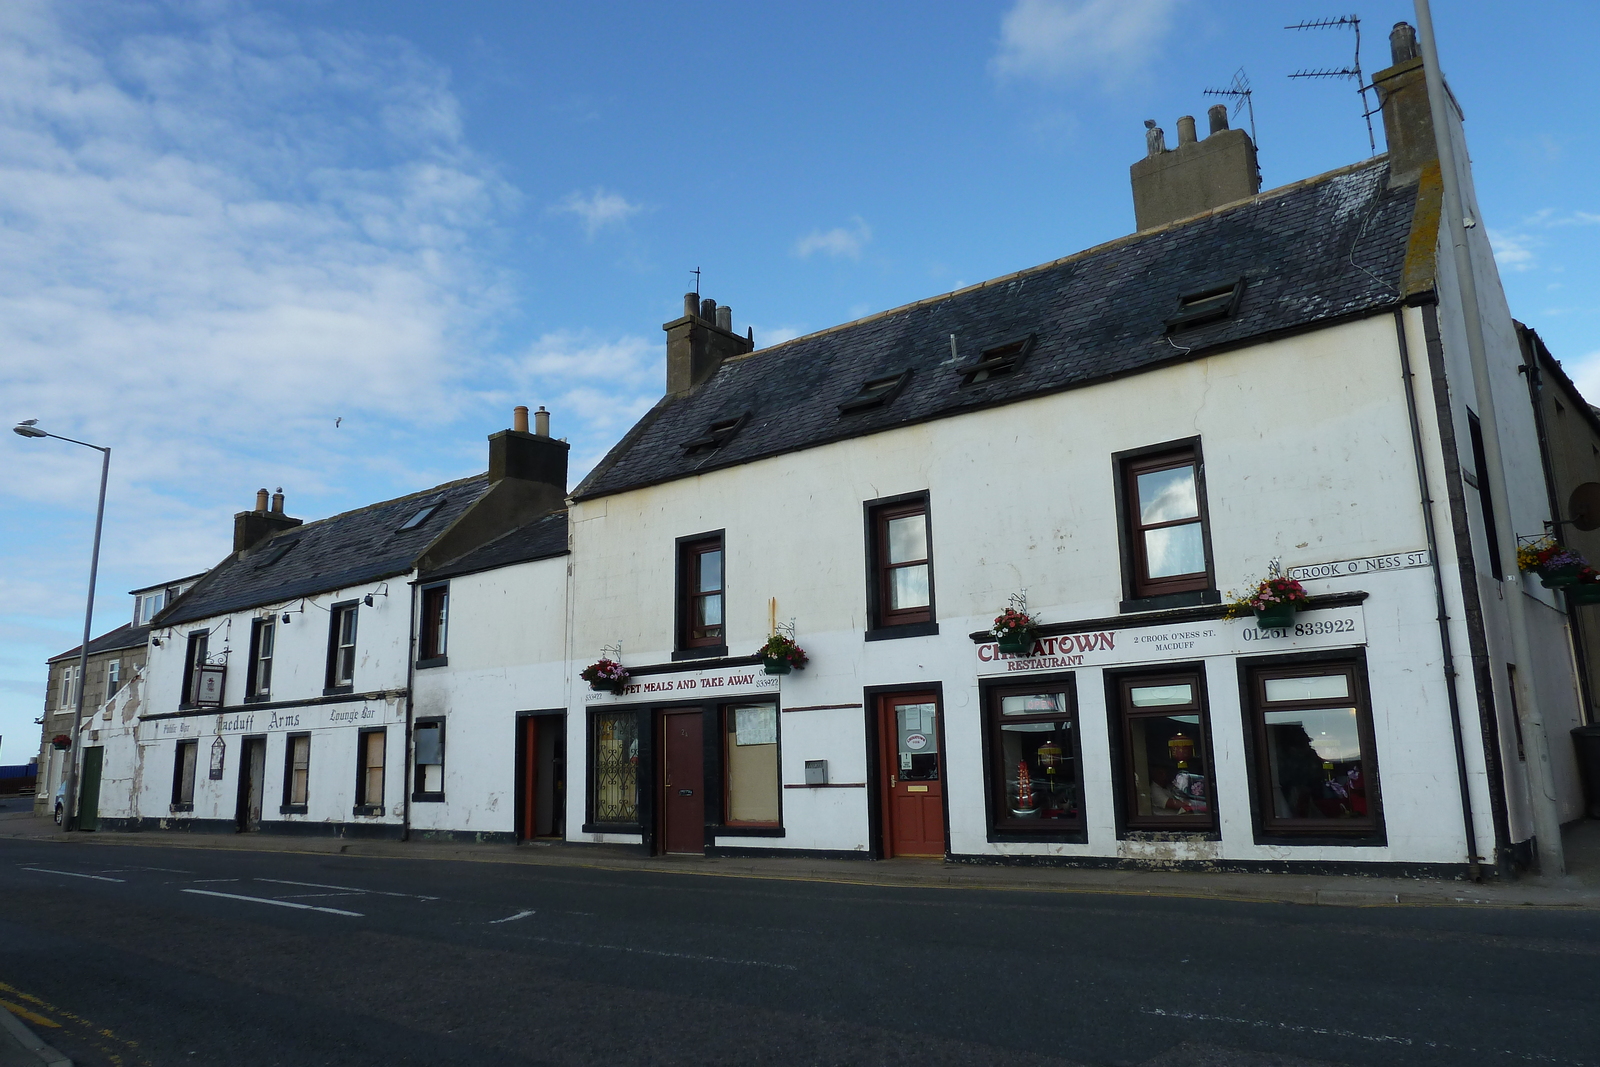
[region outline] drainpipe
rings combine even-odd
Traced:
[[[1417,473],[1421,507],[1435,588],[1436,608],[1445,687],[1448,699],[1453,742],[1457,767],[1467,862],[1471,879],[1476,883],[1482,880],[1471,797],[1453,651],[1446,608],[1445,591],[1433,514],[1433,503],[1427,474],[1403,311],[1397,308],[1394,315]]]
[[[403,802],[402,841],[409,841],[411,836],[413,764],[413,730],[415,682],[414,674],[418,641],[417,626],[418,615],[417,588],[413,582],[410,586],[410,613],[408,647],[405,726],[402,795]]]
[[[1515,672],[1515,695],[1526,747],[1532,749],[1526,768],[1541,873],[1551,877],[1565,874],[1563,843],[1545,726],[1532,679],[1533,664],[1520,571],[1516,561],[1516,540],[1506,486],[1506,475],[1475,279],[1467,241],[1465,220],[1447,110],[1449,104],[1439,64],[1428,0],[1414,0],[1434,134],[1440,160],[1443,191],[1443,213],[1452,248],[1480,422],[1484,430],[1485,457],[1501,557],[1503,599],[1506,604],[1514,659],[1521,668]]]

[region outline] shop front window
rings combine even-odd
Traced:
[[[726,823],[732,825],[754,825],[777,826],[780,822],[780,784],[778,737],[778,709],[774,703],[753,705],[736,705],[725,708]]]
[[[637,714],[630,711],[597,713],[594,717],[593,785],[593,820],[597,823],[618,823],[629,824],[638,822],[638,773],[639,743]]]
[[[1258,804],[1263,823],[1270,829],[1285,831],[1369,831],[1376,826],[1374,767],[1368,713],[1359,691],[1356,667],[1349,663],[1288,669],[1256,669],[1252,679],[1252,717],[1258,752],[1255,769]]]
[[[1214,786],[1211,773],[1206,716],[1202,701],[1201,680],[1197,673],[1121,679],[1119,683],[1121,732],[1123,751],[1121,792],[1124,823],[1130,829],[1204,831],[1214,828]]]
[[[1074,690],[1069,682],[993,689],[987,693],[993,821],[996,829],[1048,832],[1082,827],[1081,779]]]

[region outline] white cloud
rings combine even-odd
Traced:
[[[1171,25],[1178,0],[1020,0],[1002,17],[1000,46],[990,66],[999,77],[1054,82],[1097,77],[1108,87],[1118,86],[1143,69],[1154,56]]]
[[[552,433],[566,437],[574,421],[581,424],[587,436],[612,441],[636,421],[662,396],[665,386],[665,343],[633,335],[605,339],[586,332],[558,331],[541,336],[517,356],[507,361],[498,379],[511,386],[504,398],[531,397],[534,404],[543,403],[552,411]],[[574,455],[572,475],[575,481],[586,469]],[[603,454],[603,449],[588,460],[589,465]]]
[[[114,447],[97,632],[123,616],[123,589],[208,568],[227,550],[230,518],[256,486],[286,486],[292,509],[311,518],[349,493],[413,489],[439,465],[439,481],[463,472],[419,446],[418,428],[446,425],[478,401],[465,385],[485,364],[476,354],[483,323],[507,303],[505,280],[473,256],[472,245],[515,207],[518,195],[466,146],[448,74],[399,39],[295,30],[279,18],[227,3],[189,8],[91,7],[13,0],[0,8],[0,385],[8,419],[36,417],[53,432]],[[75,643],[72,601],[81,595],[98,469],[93,452],[58,443],[7,436],[0,464],[0,523],[2,625],[64,637],[0,648],[0,692],[33,686],[43,658]],[[0,727],[14,735],[18,707],[0,699]]]
[[[1563,368],[1575,384],[1586,401],[1593,405],[1600,396],[1600,349],[1570,361],[1563,361]]]
[[[804,327],[786,324],[768,328],[753,325],[757,349],[770,347],[803,335],[809,331]]]
[[[599,231],[606,227],[620,225],[643,209],[643,205],[629,202],[623,195],[597,187],[587,197],[579,192],[572,192],[550,210],[576,215],[582,220],[588,239],[593,240]]]
[[[1534,247],[1537,243],[1534,239],[1513,232],[1497,230],[1491,228],[1488,233],[1497,264],[1502,269],[1520,272],[1532,269],[1535,261]]]
[[[853,216],[850,228],[838,227],[825,231],[816,230],[800,239],[795,246],[794,253],[801,258],[808,258],[816,252],[822,252],[835,258],[844,257],[858,260],[864,246],[872,239],[871,229],[861,217]]]

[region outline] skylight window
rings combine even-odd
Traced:
[[[434,501],[424,505],[407,519],[399,528],[397,532],[404,532],[416,529],[423,525],[426,521],[442,507],[442,501]]]
[[[712,422],[702,434],[681,444],[685,453],[692,455],[700,452],[711,451],[722,447],[733,438],[749,418],[749,412],[745,412],[737,416]]]
[[[1031,351],[1036,341],[1036,335],[1031,333],[1025,337],[984,350],[976,361],[956,368],[958,374],[962,374],[962,385],[973,385],[1015,372]]]
[[[1176,312],[1165,321],[1166,332],[1171,333],[1223,320],[1234,315],[1238,308],[1246,280],[1242,277],[1233,282],[1180,296]]]
[[[262,570],[275,564],[285,557],[299,543],[299,538],[270,545],[265,549],[261,559],[255,565],[254,569]]]
[[[912,370],[908,368],[896,374],[870,380],[863,384],[857,394],[839,405],[840,414],[844,415],[887,405],[900,393],[911,378]]]

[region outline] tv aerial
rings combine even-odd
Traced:
[[[1242,110],[1248,110],[1251,140],[1259,152],[1259,142],[1256,134],[1251,85],[1245,69],[1241,66],[1234,74],[1232,80],[1225,89],[1203,89],[1203,95],[1228,97],[1234,101],[1231,112],[1232,117],[1236,119]]]
[[[1360,63],[1360,16],[1354,14],[1306,21],[1284,27],[1291,30],[1332,29],[1352,28],[1355,36],[1354,56],[1350,66],[1342,68],[1305,69],[1289,74],[1288,78],[1330,78],[1355,80],[1357,84],[1368,135],[1370,153],[1376,155],[1375,139],[1371,117],[1379,110],[1369,106],[1366,94],[1372,87],[1365,82]]]

